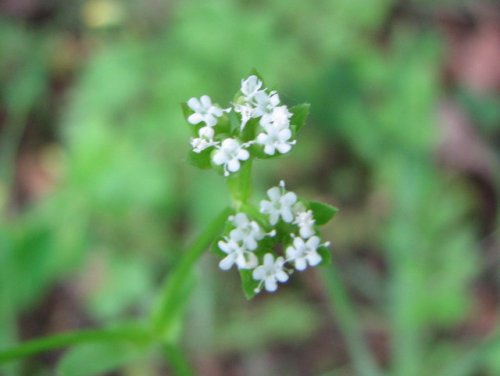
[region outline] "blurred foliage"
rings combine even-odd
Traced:
[[[0,201],[6,214],[0,224],[0,348],[14,343],[23,335],[18,318],[39,306],[55,285],[66,285],[80,299],[67,315],[74,316],[55,323],[44,316],[45,329],[61,330],[87,323],[100,324],[146,313],[159,283],[181,252],[186,240],[228,200],[221,180],[186,164],[189,132],[183,121],[179,103],[190,97],[212,92],[217,102],[229,101],[240,79],[255,67],[293,103],[311,102],[311,119],[295,152],[286,160],[256,165],[260,189],[275,183],[277,176],[341,207],[342,211],[324,235],[333,241],[336,260],[344,265],[345,281],[370,304],[358,306],[363,317],[377,317],[364,323],[369,330],[381,326],[391,339],[390,373],[394,375],[432,375],[458,360],[479,338],[455,340],[441,333],[453,330],[470,318],[474,300],[472,284],[479,272],[480,255],[473,213],[474,194],[461,177],[436,167],[433,155],[439,136],[434,112],[442,92],[437,78],[442,49],[439,35],[412,23],[397,23],[382,35],[393,4],[389,1],[334,0],[210,1],[138,2],[96,0],[71,2],[54,9],[51,20],[32,25],[14,17],[0,17],[0,102],[2,126],[0,137]],[[186,346],[205,356],[220,352],[251,352],[285,342],[305,343],[325,325],[326,311],[315,306],[297,284],[289,287],[298,298],[278,297],[243,303],[236,276],[218,272],[210,255],[202,263],[186,331]],[[17,207],[6,196],[15,190],[16,152],[33,152],[54,179],[49,190]],[[77,375],[89,361],[96,373],[122,363],[122,350],[88,346],[70,351],[59,364],[60,374]],[[458,94],[486,134],[498,136],[498,100]],[[498,374],[498,343],[469,374],[480,371]],[[5,374],[48,374],[43,365],[5,367]],[[335,354],[323,353],[328,359],[310,370],[313,375],[342,365]],[[373,268],[356,254],[360,249],[383,262],[382,270]]]

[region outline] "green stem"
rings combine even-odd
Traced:
[[[252,166],[252,161],[248,160],[241,165],[240,171],[236,173],[231,175],[227,178],[227,182],[231,196],[231,199],[234,207],[239,210],[247,202],[251,195],[252,191],[252,182],[251,178]]]
[[[233,212],[230,208],[226,208],[219,214],[199,236],[185,253],[165,282],[162,293],[152,316],[153,330],[161,335],[166,335],[166,331],[172,323],[177,311],[178,302],[187,300],[185,293],[188,289],[188,283],[190,279],[194,265],[203,253],[214,240],[222,231],[229,215]]]
[[[145,327],[136,325],[134,326],[126,326],[108,329],[94,330],[84,330],[65,333],[28,341],[17,346],[0,352],[0,364],[15,360],[21,358],[27,357],[37,353],[77,344],[86,343],[122,341],[142,342],[150,340],[150,333]]]
[[[335,317],[345,338],[356,374],[362,376],[378,376],[382,375],[364,339],[356,318],[355,311],[342,284],[337,270],[334,264],[326,266],[322,271],[322,276],[327,289],[328,294],[332,309],[335,313]]]
[[[169,343],[163,344],[163,351],[166,358],[170,366],[174,372],[178,376],[193,376],[195,374],[186,358],[179,348],[178,346]]]

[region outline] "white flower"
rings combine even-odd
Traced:
[[[256,267],[252,274],[253,279],[260,281],[257,291],[259,291],[263,283],[265,288],[268,292],[272,292],[276,291],[277,287],[277,282],[286,282],[289,276],[284,269],[284,261],[283,257],[279,257],[274,260],[274,256],[270,253],[264,254],[263,264]]]
[[[229,270],[235,263],[239,269],[250,269],[256,267],[258,263],[258,260],[255,254],[238,243],[235,240],[226,238],[225,241],[219,241],[218,244],[219,248],[228,255],[220,261],[219,266],[222,270]]]
[[[265,235],[260,227],[257,222],[249,220],[246,214],[242,213],[239,213],[234,216],[231,216],[230,219],[236,228],[231,231],[229,235],[231,239],[237,242],[241,242],[249,250],[255,250],[257,247],[257,242],[262,239]]]
[[[227,176],[231,173],[240,170],[240,161],[248,160],[249,156],[249,152],[235,139],[228,138],[224,140],[217,150],[212,159],[216,165],[223,165],[224,169],[224,175]]]
[[[288,110],[287,106],[278,106],[274,107],[271,113],[265,113],[262,117],[260,121],[261,126],[265,128],[270,127],[268,126],[273,126],[281,128],[286,128],[290,126],[290,118],[292,117],[292,113]]]
[[[262,85],[262,81],[259,80],[257,76],[253,75],[251,75],[246,79],[241,81],[241,91],[247,101],[250,101],[255,95],[258,92]]]
[[[189,123],[194,124],[198,124],[203,121],[208,126],[215,126],[217,122],[216,118],[222,116],[224,110],[212,104],[210,97],[206,95],[202,95],[200,99],[193,97],[188,100],[187,104],[190,109],[194,111],[187,119]]]
[[[266,133],[259,133],[256,139],[256,142],[264,146],[264,153],[270,155],[274,155],[277,151],[282,154],[286,153],[290,151],[292,146],[295,144],[295,140],[289,141],[290,137],[291,139],[292,133],[288,127],[278,127],[270,126],[266,128]]]
[[[295,237],[293,240],[293,246],[289,246],[286,250],[287,261],[293,261],[297,270],[301,271],[307,268],[307,264],[314,266],[318,265],[322,260],[321,256],[317,252],[317,250],[320,245],[320,239],[316,236],[312,236],[306,241],[300,237]]]
[[[260,212],[269,215],[269,220],[271,225],[275,225],[281,216],[284,222],[291,223],[293,220],[292,206],[296,203],[297,197],[295,193],[291,192],[285,193],[284,182],[280,181],[280,187],[274,187],[268,190],[267,194],[271,201],[264,200],[260,202]]]
[[[254,97],[255,106],[252,113],[252,116],[255,117],[263,116],[265,114],[271,114],[275,107],[279,106],[280,100],[278,95],[274,90],[269,94],[263,91],[258,91]]]
[[[214,132],[213,128],[209,126],[206,126],[199,129],[199,137],[191,139],[191,144],[194,152],[199,153],[209,147],[219,144],[213,140]]]
[[[314,235],[314,227],[315,221],[313,217],[313,213],[311,210],[307,210],[301,205],[295,205],[299,207],[295,214],[295,218],[293,223],[299,226],[299,234],[303,239],[307,239]]]

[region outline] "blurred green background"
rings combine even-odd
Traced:
[[[283,179],[297,193],[331,203],[342,210],[322,235],[333,244],[333,259],[354,302],[366,338],[380,365],[391,375],[500,375],[500,235],[498,231],[500,150],[500,10],[496,1],[292,0],[163,0],[134,1],[120,0],[2,0],[0,8],[0,349],[27,339],[79,328],[97,327],[147,314],[161,283],[191,238],[229,201],[222,177],[195,169],[186,162],[190,134],[180,109],[180,102],[206,93],[222,105],[232,98],[241,80],[255,67],[288,105],[311,102],[311,115],[296,148],[284,159],[255,163],[256,195]],[[245,302],[236,273],[218,271],[216,257],[208,253],[199,264],[198,280],[180,338],[189,360],[199,375],[252,375],[356,375],[317,271],[303,272],[276,293]],[[87,347],[65,352],[57,351],[0,368],[1,375],[170,375],[168,365],[158,356],[127,356],[128,348]]]

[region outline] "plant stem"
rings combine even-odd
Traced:
[[[116,328],[96,330],[84,330],[65,333],[46,337],[25,342],[17,346],[0,352],[0,364],[29,356],[40,352],[47,351],[75,344],[101,342],[124,341],[129,341],[138,342],[149,341],[151,337],[149,331],[143,326],[131,325]]]
[[[163,351],[166,358],[172,369],[177,376],[194,376],[194,372],[186,359],[184,355],[181,351],[178,346],[173,344],[167,343],[163,345]]]
[[[345,338],[356,374],[362,376],[378,376],[382,375],[364,339],[356,318],[354,309],[343,286],[336,268],[334,264],[325,267],[322,271],[322,277],[326,287],[332,309],[335,313],[335,317]]]
[[[221,211],[219,214],[199,236],[188,250],[184,254],[181,259],[172,272],[167,278],[164,285],[163,290],[152,316],[153,330],[161,335],[166,335],[166,331],[170,326],[177,312],[178,303],[188,301],[185,295],[194,265],[213,240],[221,233],[228,218],[232,211],[229,207]]]

